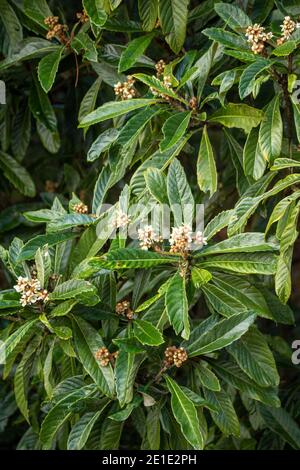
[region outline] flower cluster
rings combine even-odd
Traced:
[[[118,210],[113,224],[115,228],[123,228],[127,226],[130,222],[131,219],[130,218],[127,214],[120,210]]]
[[[49,30],[46,37],[50,40],[56,37],[63,43],[67,43],[68,39],[66,35],[66,33],[68,30],[68,26],[59,23],[59,17],[55,16],[49,16],[44,19],[44,23],[49,27]]]
[[[140,243],[140,248],[143,250],[147,250],[152,247],[155,243],[158,243],[162,241],[160,236],[156,235],[151,225],[147,225],[142,228],[138,229],[138,236]]]
[[[262,53],[265,47],[265,43],[273,37],[273,35],[271,32],[267,33],[265,32],[265,28],[263,27],[259,24],[255,23],[255,24],[250,26],[246,29],[245,36],[246,36],[248,41],[251,45],[251,49],[255,54],[259,54]]]
[[[130,307],[130,302],[126,300],[119,302],[116,305],[115,310],[118,315],[122,315],[127,317],[130,320],[132,320],[134,315],[133,311]]]
[[[156,74],[158,78],[160,76],[163,75],[165,68],[166,64],[164,60],[162,59],[161,59],[155,64]]]
[[[78,213],[83,214],[87,214],[88,212],[88,206],[81,202],[79,203],[78,203],[73,206],[73,210]]]
[[[85,10],[84,10],[81,12],[76,13],[76,16],[79,21],[84,24],[85,23],[89,21],[89,18]]]
[[[95,355],[96,361],[97,359],[100,363],[100,365],[104,367],[108,365],[110,361],[110,355],[109,350],[105,347],[101,347],[96,351]]]
[[[188,357],[186,350],[182,347],[177,348],[176,346],[171,346],[166,349],[164,354],[165,356],[164,363],[166,367],[170,367],[174,365],[177,367],[181,367],[183,363],[187,361]]]
[[[171,247],[170,251],[173,253],[185,253],[191,249],[191,244],[193,240],[196,245],[202,246],[207,244],[207,239],[203,235],[202,231],[197,231],[195,237],[192,237],[192,231],[190,226],[185,224],[179,227],[173,227],[169,241]]]
[[[189,100],[189,107],[193,110],[191,111],[196,111],[198,107],[198,102],[196,97],[195,96],[193,97]]]
[[[94,355],[97,361],[99,361],[100,365],[103,367],[104,367],[108,366],[111,361],[114,365],[114,360],[116,359],[118,355],[118,351],[111,353],[109,351],[106,347],[101,347],[96,351],[95,355]]]
[[[38,302],[46,302],[49,298],[47,289],[42,289],[40,283],[37,279],[30,279],[27,277],[23,277],[19,276],[17,280],[17,284],[13,287],[17,292],[22,294],[21,297],[20,302],[23,307],[34,304]]]
[[[277,44],[280,45],[282,44],[291,37],[291,35],[295,30],[296,29],[300,27],[300,23],[293,21],[290,16],[286,16],[283,21],[282,25],[281,26],[282,36],[278,39],[277,40]]]
[[[122,83],[120,82],[114,85],[114,91],[116,96],[120,96],[122,100],[126,100],[134,98],[136,95],[136,91],[134,88],[135,79],[131,76],[127,76],[127,81]]]

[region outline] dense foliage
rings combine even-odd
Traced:
[[[1,264],[0,331],[1,380],[0,385],[0,446],[22,449],[300,449],[300,391],[299,368],[292,360],[292,344],[300,330],[297,297],[291,276],[300,205],[300,109],[297,76],[300,71],[300,7],[298,1],[246,0],[221,3],[213,0],[89,0],[66,2],[55,0],[0,0],[1,77],[6,87],[6,104],[1,104],[0,199]],[[166,237],[160,229],[165,207],[170,207],[170,232]],[[204,205],[204,227],[199,226],[199,205]]]

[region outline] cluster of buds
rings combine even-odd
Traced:
[[[59,17],[55,16],[49,16],[44,19],[44,23],[49,27],[49,30],[46,36],[48,40],[54,39],[52,38],[57,37],[62,43],[66,44],[68,40],[66,33],[68,30],[68,26],[59,23]]]
[[[122,100],[126,100],[134,98],[136,95],[136,91],[134,87],[135,79],[131,76],[127,76],[127,81],[122,83],[120,82],[114,85],[114,89],[115,95],[120,97]]]
[[[198,107],[198,102],[196,97],[195,96],[193,97],[189,100],[189,107],[190,107],[192,111],[196,111]]]
[[[280,45],[290,38],[293,32],[300,27],[300,23],[293,21],[290,16],[286,16],[283,21],[283,22],[281,26],[282,36],[278,39],[277,40],[277,45]]]
[[[95,355],[96,361],[97,359],[102,367],[105,367],[109,364],[110,360],[110,356],[111,356],[108,349],[105,347],[101,347],[96,351]]]
[[[131,220],[129,216],[124,212],[120,210],[119,210],[116,212],[116,216],[114,221],[113,224],[115,228],[123,228],[127,226],[130,222]]]
[[[162,59],[161,59],[155,64],[156,74],[158,78],[160,76],[163,75],[165,68],[166,64],[164,60]]]
[[[130,302],[126,300],[119,302],[116,305],[115,310],[118,315],[122,315],[127,317],[129,319],[127,320],[132,320],[134,315],[133,311],[130,307]]]
[[[30,279],[27,277],[23,277],[19,276],[17,280],[17,284],[13,287],[17,292],[22,294],[21,297],[20,302],[23,307],[34,304],[38,302],[45,302],[49,299],[48,295],[48,291],[46,289],[42,289],[40,283],[37,279]]]
[[[177,367],[181,367],[183,363],[187,361],[188,357],[186,350],[182,347],[177,348],[176,346],[171,346],[166,349],[164,354],[165,358],[164,360],[164,364],[166,367],[170,367],[174,365]]]
[[[84,24],[85,23],[89,21],[89,18],[85,10],[84,10],[81,12],[76,13],[76,16],[79,21]]]
[[[262,53],[265,47],[265,42],[266,42],[272,38],[273,36],[272,32],[267,33],[265,32],[265,28],[261,26],[261,25],[257,23],[248,27],[247,28],[245,34],[249,43],[251,44],[251,49],[255,54],[259,54]]]
[[[192,238],[192,231],[190,226],[185,224],[179,227],[173,227],[169,242],[171,246],[170,253],[185,253],[191,249],[191,244],[193,240],[196,245],[202,246],[207,244],[207,239],[203,235],[202,231],[197,231],[195,236]]]
[[[147,250],[157,243],[160,243],[162,240],[160,236],[156,235],[151,225],[147,225],[142,228],[138,229],[138,236],[140,243],[140,248],[143,250]]]
[[[73,207],[74,212],[76,212],[80,214],[87,214],[88,212],[88,206],[81,202],[76,204]]]

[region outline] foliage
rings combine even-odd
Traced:
[[[0,107],[1,231],[0,354],[5,354],[0,391],[0,432],[7,432],[16,418],[18,425],[18,449],[269,449],[300,448],[299,409],[299,369],[292,364],[290,343],[294,338],[298,312],[291,309],[293,251],[298,236],[299,196],[300,105],[297,95],[300,31],[296,22],[300,9],[296,2],[249,0],[229,2],[173,0],[85,0],[77,2],[0,0],[1,76],[6,85],[7,104]],[[163,205],[171,206],[171,235],[162,239],[158,236],[159,219],[150,227],[146,226],[147,217],[158,206],[160,218]],[[205,227],[193,236],[198,204],[204,204]],[[256,30],[254,37],[250,26],[262,22],[266,30]],[[130,236],[132,227],[139,228],[138,239]]]

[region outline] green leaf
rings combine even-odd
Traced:
[[[99,76],[91,86],[86,93],[83,98],[80,105],[78,116],[78,120],[80,121],[84,118],[83,117],[87,115],[93,111],[95,107],[102,80]],[[89,160],[90,154],[89,156],[91,149],[90,147],[87,157],[88,162],[89,161],[93,161],[93,159]],[[84,130],[84,134],[88,131],[88,127],[87,126]],[[109,129],[109,131],[117,131],[114,129]],[[99,153],[98,157],[101,154]]]
[[[151,107],[149,106],[136,114],[127,121],[125,125],[121,130],[118,139],[118,144],[128,147],[133,144],[150,120],[155,116],[161,112],[160,108],[156,106]]]
[[[195,369],[196,377],[199,381],[200,383],[203,387],[213,391],[220,391],[221,389],[220,383],[216,375],[207,367],[202,363],[200,361],[200,363],[196,365]]]
[[[280,155],[281,151],[282,142],[283,134],[283,125],[280,110],[280,95],[277,94],[274,98],[268,105],[266,109],[264,118],[261,124],[259,134],[259,141],[261,150],[264,157],[268,161],[272,162]]]
[[[240,78],[239,85],[239,94],[241,99],[243,99],[252,93],[254,88],[256,79],[259,74],[271,66],[273,63],[263,58],[259,58],[253,63],[246,67],[242,74]]]
[[[74,49],[77,54],[81,54],[83,50],[83,58],[87,61],[93,62],[97,62],[98,60],[98,55],[96,47],[94,42],[87,33],[81,31],[72,39],[71,43],[71,47]]]
[[[158,12],[158,0],[138,0],[138,4],[139,14],[142,21],[144,31],[152,31],[154,28],[157,20]]]
[[[168,284],[165,300],[167,313],[169,320],[175,331],[177,335],[181,333],[181,335],[184,339],[188,339],[190,334],[190,330],[188,310],[188,304],[186,292],[185,281],[184,277],[181,276],[179,272],[173,276]]]
[[[10,45],[13,50],[19,46],[20,41],[22,41],[23,37],[22,27],[16,14],[13,9],[6,0],[0,0],[0,17],[2,21],[3,26],[6,31],[9,41]]]
[[[204,231],[204,235],[207,239],[208,240],[215,236],[217,233],[228,225],[231,219],[233,212],[232,210],[226,210],[228,211],[223,211],[216,215],[206,226]]]
[[[120,349],[116,362],[115,367],[115,379],[117,396],[119,403],[121,407],[131,402],[133,397],[133,388],[136,376],[140,365],[144,358],[144,354],[128,353],[124,349]]]
[[[267,426],[270,429],[277,434],[293,448],[299,450],[300,448],[300,429],[298,425],[291,416],[285,409],[281,408],[276,408],[259,405],[259,412]]]
[[[37,132],[44,147],[47,151],[53,154],[56,154],[60,148],[61,144],[60,140],[60,136],[58,132],[49,130],[44,124],[43,122],[39,121],[36,122],[37,128]]]
[[[24,323],[19,327],[1,344],[0,345],[0,357],[4,357],[8,359],[15,349],[27,334],[35,325],[38,321],[38,317],[33,319],[29,320]]]
[[[87,156],[87,161],[92,162],[99,158],[101,154],[102,153],[108,150],[113,143],[117,140],[119,136],[119,132],[117,129],[113,128],[109,128],[100,134],[97,138],[93,143],[88,151]]]
[[[210,192],[210,197],[216,192],[217,188],[217,173],[214,156],[213,149],[209,139],[206,126],[204,126],[198,155],[197,164],[197,178],[198,184],[201,190],[205,192]]]
[[[166,384],[171,394],[171,405],[174,416],[179,425],[184,436],[194,449],[202,450],[204,446],[204,441],[199,423],[195,406],[177,383],[167,375],[165,375]]]
[[[182,343],[183,346],[187,351],[190,357],[207,354],[216,350],[224,348],[240,338],[249,328],[254,321],[256,316],[253,312],[249,311],[244,313],[232,316],[222,320],[214,324],[212,323],[206,331],[199,336],[199,332],[202,328],[201,324],[193,330],[188,341]]]
[[[244,33],[243,31],[247,26],[251,25],[251,20],[243,10],[235,5],[229,4],[225,3],[217,3],[214,8],[217,13],[224,21],[229,27],[236,31]]]
[[[74,238],[76,234],[72,232],[66,232],[62,233],[51,233],[44,235],[39,235],[33,238],[26,243],[25,243],[20,252],[17,259],[18,263],[28,260],[33,259],[37,250],[47,245],[50,247]]]
[[[262,293],[245,278],[224,273],[220,274],[214,273],[214,276],[211,282],[207,285],[203,285],[202,289],[208,302],[217,312],[226,317],[229,317],[238,313],[242,313],[250,309],[251,310],[261,316],[267,318],[272,318],[270,310]]]
[[[166,120],[163,126],[162,131],[164,135],[164,139],[160,143],[160,147],[161,151],[165,151],[177,143],[185,133],[190,121],[191,116],[191,112],[178,112],[170,117]]]
[[[19,164],[16,160],[6,153],[0,151],[0,167],[6,177],[13,185],[16,189],[26,196],[30,197],[34,197],[36,193],[35,185],[30,175],[24,167]]]
[[[241,273],[246,274],[259,274],[270,275],[275,274],[278,258],[275,254],[259,253],[242,254],[236,253],[238,254],[229,254],[219,255],[197,264],[200,268],[212,268]]]
[[[136,99],[121,101],[116,101],[108,102],[103,105],[83,118],[80,122],[79,127],[84,127],[113,118],[119,116],[123,115],[140,108],[150,105],[154,104],[158,101],[155,99],[144,99]]]
[[[25,0],[23,1],[24,7],[24,13],[32,20],[37,23],[42,27],[47,30],[47,27],[44,22],[44,19],[47,17],[52,16],[52,14],[51,10],[50,10],[46,0],[36,0],[33,2],[30,0]]]
[[[174,158],[169,168],[167,180],[167,189],[169,201],[174,217],[177,226],[185,224],[192,226],[194,207],[194,199],[189,185],[183,168],[178,160]]]
[[[137,38],[136,38],[129,42],[126,48],[122,53],[120,59],[118,69],[119,73],[126,71],[134,65],[150,44],[155,34],[151,33],[149,34],[143,35]]]
[[[123,422],[112,421],[108,418],[106,418],[103,423],[101,430],[100,437],[100,447],[97,441],[97,449],[106,450],[119,450],[119,443],[123,427]]]
[[[69,299],[59,304],[55,307],[53,309],[51,312],[51,317],[57,317],[67,315],[78,302],[78,300],[74,299]]]
[[[109,252],[101,257],[97,258],[96,257],[89,260],[88,265],[94,269],[99,269],[103,268],[110,269],[125,269],[147,268],[164,264],[170,264],[178,262],[178,258],[175,256],[162,255],[158,253],[147,251],[131,248],[125,249],[121,248]]]
[[[97,290],[95,286],[89,282],[81,279],[72,279],[57,285],[49,297],[52,300],[64,300],[73,298],[84,304],[89,305],[94,305],[99,302],[99,298],[97,294]]]
[[[168,43],[175,54],[178,54],[183,46],[185,41],[187,20],[188,12],[188,0],[159,0],[159,18],[163,33],[165,36],[166,42]]]
[[[274,48],[272,52],[272,55],[279,56],[277,57],[287,56],[291,54],[296,48],[297,46],[297,42],[292,40],[290,40]]]
[[[259,180],[263,175],[265,171],[267,165],[267,161],[264,156],[261,149],[259,141],[259,131],[256,127],[250,131],[246,143],[244,147],[243,156],[243,166],[246,177],[247,176],[254,178],[255,180]]]
[[[252,128],[258,126],[262,120],[264,115],[262,111],[244,104],[238,104],[230,103],[226,106],[218,110],[209,117],[208,122],[216,122],[220,123],[226,127],[230,128],[235,127],[244,129],[246,133],[249,133]]]
[[[238,418],[235,411],[231,400],[227,393],[223,390],[218,392],[214,392],[205,388],[204,391],[204,396],[212,406],[218,410],[216,411],[210,411],[212,418],[215,423],[226,436],[232,434],[239,437],[240,431],[240,427]]]
[[[242,338],[231,345],[227,349],[234,358],[244,372],[257,383],[263,387],[272,386],[279,386],[279,376],[276,367],[275,361],[266,341],[264,335],[261,334],[257,328],[252,327]]]
[[[42,423],[40,433],[40,439],[43,445],[43,449],[48,450],[51,448],[53,440],[59,430],[66,421],[71,417],[73,413],[71,407],[71,405],[77,402],[78,400],[86,398],[90,393],[90,386],[86,386],[66,394],[64,397],[59,400],[46,416]]]
[[[28,105],[26,108],[20,108],[18,112],[15,116],[13,123],[13,131],[14,137],[11,143],[12,150],[13,154],[18,161],[21,161],[25,156],[30,142],[31,132],[31,113]]]
[[[198,268],[194,266],[191,271],[191,275],[192,281],[196,288],[199,288],[206,284],[212,279],[212,275],[209,271],[202,269]]]
[[[27,396],[29,383],[33,366],[34,356],[41,340],[39,337],[35,337],[29,344],[26,349],[16,369],[14,377],[14,390],[15,394],[16,402],[22,414],[29,424],[29,413]]]
[[[235,364],[227,361],[226,363],[217,363],[213,366],[215,371],[219,376],[223,380],[231,386],[237,389],[242,393],[246,393],[252,399],[260,401],[268,405],[276,407],[280,406],[280,401],[278,397],[278,392],[276,388],[268,387],[262,387],[258,385]]]
[[[109,416],[109,419],[113,419],[112,420],[121,422],[127,420],[131,414],[134,409],[138,407],[141,403],[142,401],[142,397],[135,397],[132,402],[127,405],[126,406],[123,410],[116,412]]]
[[[133,77],[152,88],[160,94],[168,96],[173,99],[179,101],[180,101],[186,104],[185,100],[175,93],[172,88],[167,87],[161,80],[154,76],[147,75],[147,74],[138,73],[133,75]]]
[[[59,49],[43,57],[39,63],[38,68],[38,77],[41,85],[44,91],[48,93],[52,87],[54,83],[57,72],[64,48],[62,45]]]
[[[160,422],[160,406],[158,405],[156,406],[152,406],[148,411],[146,422],[146,428],[147,444],[150,450],[160,450],[160,427],[161,429]]]
[[[90,17],[90,21],[95,25],[100,27],[104,25],[107,19],[107,15],[104,6],[105,3],[104,0],[83,0],[83,6],[89,17]]]
[[[103,393],[109,397],[112,397],[114,392],[114,374],[111,365],[104,367],[102,367],[95,357],[95,354],[99,348],[104,347],[104,344],[101,337],[95,329],[87,322],[78,316],[72,316],[73,320],[73,324],[74,342],[78,357],[84,369],[91,377]]]
[[[144,175],[147,188],[151,194],[156,200],[162,204],[168,204],[167,185],[166,179],[163,173],[159,169],[150,167],[146,171]]]
[[[144,320],[139,320],[135,319],[134,322],[134,336],[138,339],[140,343],[145,344],[151,346],[157,346],[163,343],[164,339],[160,331],[149,322]]]
[[[41,38],[33,37],[29,37],[18,43],[18,52],[10,55],[0,62],[0,70],[3,70],[15,65],[19,62],[36,58],[39,58],[60,48],[60,46],[54,45],[51,42]]]
[[[68,450],[79,450],[83,449],[94,426],[101,414],[110,402],[108,399],[103,399],[100,406],[102,408],[96,412],[94,411],[88,412],[83,415],[72,428],[68,438],[67,447]]]
[[[277,241],[265,241],[265,237],[263,233],[257,232],[249,232],[235,235],[227,239],[213,245],[205,247],[199,254],[195,255],[195,259],[212,254],[233,253],[240,253],[264,251],[270,251],[279,250],[279,245]]]
[[[287,168],[296,167],[300,167],[300,162],[289,158],[276,158],[270,170],[275,171]]]
[[[245,39],[233,33],[224,30],[224,29],[212,27],[212,28],[203,29],[202,33],[210,39],[224,45],[224,46],[235,49],[243,49],[247,48],[247,43]]]

